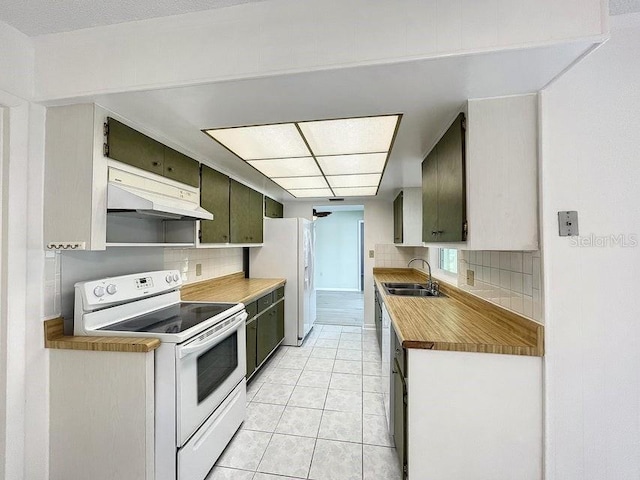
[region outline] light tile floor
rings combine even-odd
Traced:
[[[249,383],[247,389],[247,413],[245,421],[217,462],[206,480],[284,480],[291,479],[334,480],[401,480],[401,475],[395,449],[388,433],[383,397],[383,388],[389,377],[384,377],[375,332],[352,326],[316,325],[302,347],[280,347],[264,367]]]

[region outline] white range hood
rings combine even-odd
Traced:
[[[134,173],[110,166],[108,176],[108,182],[107,209],[109,213],[131,214],[143,216],[149,216],[175,220],[213,220],[213,214],[200,207],[200,193],[199,188],[188,186],[150,173],[146,174]]]

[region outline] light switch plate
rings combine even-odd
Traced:
[[[578,223],[578,211],[558,211],[559,235],[562,236],[579,236]]]
[[[374,258],[374,250],[369,250],[369,258]]]

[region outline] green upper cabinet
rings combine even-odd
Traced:
[[[153,139],[112,118],[107,118],[107,135],[108,157],[159,175],[164,175],[164,145]]]
[[[164,176],[173,180],[195,187],[200,187],[200,165],[197,161],[170,148],[165,146],[164,149],[164,166],[163,171]]]
[[[250,205],[250,195],[251,189],[245,185],[230,178],[230,241],[233,243],[249,243],[249,234],[251,218]]]
[[[437,177],[437,146],[435,146],[427,156],[422,164],[422,240],[425,242],[432,242],[437,241],[438,222]]]
[[[393,203],[393,209],[394,231],[394,243],[403,243],[403,192],[401,191],[397,196]]]
[[[461,113],[452,124],[423,162],[422,166],[423,220],[423,242],[460,242],[466,240],[466,199],[465,176],[465,147],[464,143],[465,127],[464,114]]]
[[[264,212],[264,198],[263,194],[254,190],[250,190],[250,214],[249,237],[249,243],[263,243]]]
[[[200,174],[199,169],[199,162],[170,148],[124,124],[112,118],[108,118],[107,139],[108,157],[133,166],[194,187],[199,187]]]
[[[205,165],[202,165],[201,176],[201,207],[214,214],[213,220],[204,220],[200,222],[201,234],[200,243],[228,243],[230,240],[230,219],[229,215],[230,201],[230,182],[229,177],[212,169]]]
[[[265,216],[269,218],[283,218],[283,205],[280,203],[268,197],[265,197]]]

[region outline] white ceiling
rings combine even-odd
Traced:
[[[574,43],[560,46],[515,50],[364,67],[348,68],[225,82],[187,87],[104,95],[88,98],[119,114],[147,133],[169,139],[168,143],[203,162],[252,186],[280,200],[293,201],[293,197],[206,135],[201,129],[398,113],[403,116],[378,195],[390,199],[402,187],[419,186],[421,181],[421,160],[460,110],[466,99],[536,92],[567,67],[587,48],[588,44]]]
[[[175,15],[262,1],[262,0],[103,0],[2,0],[0,7],[0,20],[14,27],[29,36],[34,36],[52,33],[64,32],[86,28]]]
[[[640,0],[610,0],[609,6],[611,15],[618,15],[631,13],[640,12]]]
[[[248,3],[260,2],[266,0],[108,0],[2,0],[0,11],[0,20],[13,26],[28,36],[34,36],[147,19],[188,13]],[[610,0],[610,11],[611,15],[640,12],[640,0]]]
[[[208,137],[200,130],[212,128],[401,113],[403,117],[378,195],[391,198],[400,187],[419,186],[421,161],[467,99],[534,92],[538,91],[566,68],[591,45],[584,43],[568,43],[562,45],[362,67],[338,69],[217,83],[195,86],[89,97],[81,101],[95,101],[124,117],[144,131],[161,137],[178,149],[280,200],[294,200],[289,194]],[[92,0],[1,0],[0,19],[29,35],[36,35],[179,14],[264,0],[112,0],[107,2]],[[629,10],[640,0],[611,0],[612,9]]]

